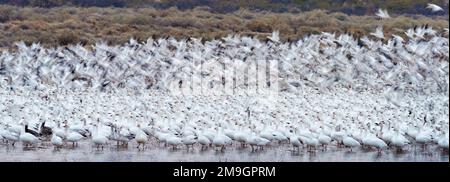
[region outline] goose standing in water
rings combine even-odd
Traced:
[[[21,131],[19,138],[20,142],[21,141],[25,148],[31,147],[35,147],[35,144],[37,144],[39,140],[36,136],[30,133],[26,132],[22,132]],[[25,131],[26,131],[27,127],[27,125],[25,125]]]
[[[67,141],[72,143],[72,148],[76,148],[74,147],[78,146],[78,142],[83,139],[83,137],[80,133],[76,132],[71,132],[67,135],[66,139]]]
[[[345,138],[344,136],[343,142],[344,146],[349,147],[350,149],[351,152],[353,148],[354,147],[359,147],[360,145],[360,143],[351,137],[347,136]]]
[[[410,144],[409,140],[402,135],[399,131],[398,129],[397,129],[394,134],[391,141],[391,145],[397,149],[397,151],[402,151],[404,147],[408,145],[409,144]]]
[[[449,148],[449,133],[448,132],[444,133],[439,139],[438,142],[438,146],[444,150],[448,152]]]
[[[59,137],[63,139],[67,138],[66,137],[66,135],[67,131],[66,133],[65,129],[60,128],[60,122],[57,122],[57,126],[53,129],[54,134]]]
[[[64,144],[62,138],[60,137],[55,134],[53,134],[51,140],[52,145],[53,145],[55,150],[59,150],[62,146],[63,147]]]
[[[297,151],[298,153],[300,150],[300,146],[301,148],[302,144],[298,138],[299,137],[294,137],[290,138],[290,143],[291,143],[293,147],[293,151]]]
[[[173,136],[169,136],[166,140],[166,143],[170,146],[172,146],[172,149],[175,150],[177,149],[177,146],[182,144],[182,139],[178,137],[171,135]]]
[[[366,145],[371,147],[375,147],[378,151],[378,153],[381,153],[383,149],[387,148],[388,147],[386,143],[385,142],[374,135],[372,134],[368,134],[363,140],[362,142]]]
[[[20,133],[15,133],[5,130],[4,130],[2,134],[1,132],[1,136],[6,140],[7,144],[10,142],[12,146],[14,146],[16,142],[20,141],[19,137],[20,135]]]
[[[386,19],[391,18],[390,15],[389,15],[387,10],[379,9],[378,8],[378,12],[376,14],[377,16],[383,19]]]
[[[331,138],[330,137],[326,135],[321,133],[318,137],[319,142],[322,146],[324,151],[325,150],[326,151],[327,150],[327,146],[330,144],[331,140]]]
[[[92,137],[92,141],[96,147],[97,149],[97,150],[101,147],[102,151],[103,149],[105,144],[106,145],[108,141],[108,139],[105,134],[100,131],[99,128],[98,124],[94,124],[94,130],[95,130]]]
[[[138,144],[137,148],[140,149],[141,144],[142,146],[142,150],[146,149],[145,148],[145,145],[148,139],[147,135],[144,131],[140,130],[139,129],[136,135],[135,139]]]
[[[212,143],[216,148],[220,148],[220,151],[224,151],[224,148],[225,150],[227,143],[228,145],[230,141],[231,143],[231,139],[225,135],[224,135],[221,127],[217,130],[219,130],[215,136],[212,141]]]
[[[201,150],[203,150],[208,147],[211,143],[211,141],[205,136],[201,134],[198,134],[198,138],[197,140],[200,145],[201,143]]]

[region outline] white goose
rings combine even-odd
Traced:
[[[306,146],[308,147],[308,151],[313,152],[315,152],[316,148],[316,147],[320,145],[319,140],[313,137],[306,137],[305,140]]]
[[[53,145],[55,150],[59,150],[62,146],[63,147],[64,144],[62,138],[58,136],[54,133],[52,136],[51,141],[52,145]]]
[[[430,11],[435,12],[444,11],[443,8],[442,8],[439,6],[435,4],[429,3],[428,3],[426,8],[432,10]]]
[[[251,134],[253,135],[249,138],[248,143],[251,147],[253,152],[254,151],[258,149],[258,147],[261,149],[269,143],[270,143],[270,140],[267,139],[259,136],[255,134]]]
[[[300,151],[300,146],[301,148],[302,144],[298,138],[299,137],[290,137],[290,143],[291,143],[293,147],[293,151]]]
[[[65,129],[60,128],[60,122],[57,122],[57,126],[54,128],[53,129],[54,134],[57,134],[55,135],[61,138],[64,139],[66,138],[66,133]]]
[[[188,151],[190,147],[191,148],[193,149],[193,146],[196,142],[197,144],[197,141],[198,137],[194,135],[186,135],[188,136],[184,136],[182,139],[182,142],[186,147]]]
[[[426,129],[422,129],[422,127],[419,131],[419,132],[415,138],[415,139],[417,143],[422,145],[423,149],[426,149],[427,144],[430,143],[433,139],[431,130]]]
[[[381,153],[382,151],[382,149],[384,149],[388,147],[386,143],[382,140],[374,135],[370,133],[369,133],[363,138],[362,142],[365,146],[366,145],[370,147],[374,147],[377,148],[378,152]]]
[[[95,130],[93,133],[92,137],[92,141],[98,150],[101,146],[102,151],[105,145],[108,143],[108,138],[106,137],[107,135],[100,130],[98,125],[96,124],[94,124]]]
[[[345,138],[344,136],[343,142],[344,146],[349,147],[350,149],[351,152],[353,148],[354,147],[359,147],[360,145],[360,143],[351,137],[347,136]]]
[[[323,133],[320,133],[318,137],[319,142],[322,146],[325,151],[327,150],[327,146],[331,143],[331,138]]]
[[[392,137],[391,142],[390,144],[394,147],[397,148],[398,151],[402,151],[404,148],[406,146],[411,143],[410,142],[402,133],[401,134],[399,129],[395,129],[394,134]]]
[[[137,132],[135,139],[138,144],[137,148],[141,148],[140,147],[142,144],[142,149],[145,149],[145,145],[148,140],[148,138],[147,134],[143,131],[138,131],[140,132]]]
[[[20,141],[19,136],[21,135],[19,134],[13,133],[9,131],[5,130],[4,129],[0,135],[6,140],[7,144],[8,143],[10,142],[12,146],[14,146],[16,142]]]
[[[443,135],[442,136],[438,141],[438,146],[443,149],[447,151],[449,150],[449,134],[448,132]]]
[[[39,140],[38,138],[31,134],[30,133],[22,132],[20,135],[19,139],[22,143],[24,146],[25,147],[35,147],[35,144],[37,144]]]
[[[213,146],[216,147],[220,147],[220,151],[223,151],[225,149],[226,143],[227,140],[225,135],[221,134],[221,132],[218,132],[218,133],[214,138],[212,141]]]
[[[209,146],[211,143],[211,141],[205,136],[201,134],[198,134],[198,138],[197,140],[200,145],[201,143],[202,148],[201,146],[201,150],[204,150],[204,148]]]
[[[71,132],[69,132],[66,138],[67,141],[72,143],[72,147],[75,148],[77,145],[78,147],[78,143],[82,138],[83,140],[83,136],[80,133],[73,131]]]

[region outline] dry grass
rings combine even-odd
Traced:
[[[296,40],[307,34],[319,33],[323,31],[340,33],[349,32],[359,36],[370,33],[379,25],[384,25],[387,35],[394,34],[404,35],[402,31],[415,25],[421,25],[428,24],[440,31],[445,27],[449,27],[448,17],[427,17],[418,15],[414,17],[397,16],[388,20],[380,20],[373,16],[351,16],[341,13],[330,13],[319,10],[295,14],[289,13],[253,12],[247,10],[240,10],[233,13],[224,14],[212,13],[199,8],[191,10],[181,11],[174,8],[160,10],[149,8],[134,9],[130,8],[85,8],[65,7],[48,9],[38,8],[22,8],[10,6],[0,6],[0,47],[10,47],[14,42],[22,40],[27,43],[39,42],[46,46],[53,46],[63,44],[71,44],[80,42],[88,45],[100,40],[105,40],[112,44],[121,44],[133,37],[139,39],[144,40],[150,37],[162,37],[173,36],[177,38],[196,37],[201,37],[206,40],[221,37],[231,33],[254,36],[263,39],[272,31],[279,30],[283,40]]]

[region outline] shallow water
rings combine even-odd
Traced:
[[[205,150],[200,150],[201,146],[195,144],[194,149],[186,150],[186,146],[179,146],[174,150],[170,147],[166,147],[153,141],[146,145],[146,149],[140,150],[136,149],[137,144],[130,142],[128,148],[117,148],[115,143],[111,143],[102,150],[95,147],[88,141],[82,141],[74,149],[70,144],[56,152],[51,144],[38,144],[35,149],[28,149],[19,144],[14,147],[4,144],[0,144],[0,162],[330,162],[417,162],[449,162],[449,157],[448,152],[442,152],[436,145],[428,146],[426,150],[419,147],[411,147],[404,152],[399,153],[392,150],[383,150],[380,155],[375,149],[354,149],[351,153],[349,148],[338,148],[335,146],[329,146],[327,151],[317,150],[315,153],[306,151],[306,147],[299,152],[293,152],[292,147],[288,144],[274,144],[261,150],[253,152],[249,146],[244,148],[237,144],[228,147],[222,152],[209,148]]]

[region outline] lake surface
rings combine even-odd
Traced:
[[[14,147],[1,143],[0,146],[0,162],[330,162],[426,162],[449,162],[449,157],[448,152],[444,152],[435,145],[429,146],[425,150],[420,147],[411,146],[408,151],[402,152],[397,152],[393,150],[384,150],[380,155],[375,149],[354,149],[351,153],[349,148],[338,148],[335,146],[329,146],[326,152],[319,149],[314,152],[308,152],[306,148],[300,150],[300,152],[293,152],[292,147],[288,144],[275,144],[258,151],[254,151],[249,147],[242,147],[237,144],[227,147],[223,152],[217,151],[211,147],[205,150],[201,150],[199,145],[196,145],[188,151],[185,146],[179,146],[175,151],[170,147],[166,147],[153,141],[147,144],[145,150],[138,150],[135,142],[130,142],[128,148],[117,148],[116,143],[111,143],[102,150],[92,146],[91,141],[83,141],[75,148],[69,145],[57,151],[49,144],[40,144],[34,149],[25,148],[19,143]]]

